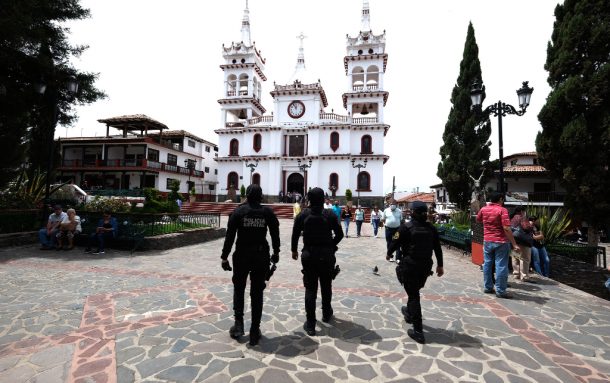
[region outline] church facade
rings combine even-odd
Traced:
[[[268,202],[276,201],[278,196],[290,192],[304,194],[310,187],[321,187],[327,194],[343,201],[348,188],[352,193],[355,201],[358,194],[364,206],[380,202],[383,197],[383,166],[389,158],[384,152],[384,139],[390,127],[384,121],[384,110],[389,94],[384,89],[384,77],[388,56],[385,52],[385,32],[377,36],[371,32],[368,1],[363,2],[361,31],[354,37],[347,37],[344,65],[348,86],[342,98],[345,115],[327,111],[327,96],[319,80],[312,81],[306,71],[302,36],[295,72],[289,84],[274,84],[271,94],[273,101],[272,110],[268,111],[261,103],[263,84],[267,79],[265,72],[265,60],[250,38],[249,12],[246,5],[242,22],[242,41],[223,47],[224,94],[220,101],[222,126],[215,131],[219,136],[218,174],[219,188],[219,200],[223,200],[229,189],[239,189],[241,185],[260,184]]]

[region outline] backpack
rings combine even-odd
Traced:
[[[405,255],[410,256],[415,262],[419,261],[430,260],[432,255],[434,246],[433,243],[434,238],[433,227],[428,222],[421,224],[414,225],[412,222],[407,222],[406,227],[410,233],[410,241]]]
[[[319,213],[315,213],[310,209],[308,209],[308,213],[303,222],[303,233],[304,243],[309,246],[323,246],[332,245],[332,241],[331,226],[329,220],[332,219],[336,219],[334,213],[327,210],[323,210]]]

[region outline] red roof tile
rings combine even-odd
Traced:
[[[425,203],[433,203],[434,201],[434,193],[425,193],[421,192],[423,193],[414,193],[401,198],[396,201],[399,203],[407,203],[417,201],[421,201]]]

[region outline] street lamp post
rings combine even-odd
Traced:
[[[359,208],[360,204],[360,200],[359,202],[360,194],[360,187],[359,183],[360,179],[360,175],[361,169],[366,168],[368,159],[367,161],[366,157],[364,160],[364,163],[359,163],[357,164],[355,163],[356,159],[352,157],[351,163],[353,168],[357,168],[358,170],[357,180],[356,185],[358,196],[357,205]]]
[[[471,97],[472,107],[476,112],[484,115],[488,115],[492,114],[498,117],[499,151],[499,188],[501,193],[504,193],[503,150],[502,118],[508,114],[514,114],[518,116],[524,115],[528,106],[529,106],[531,95],[534,89],[528,86],[528,81],[524,81],[521,88],[517,92],[520,110],[516,110],[513,106],[499,101],[482,109],[482,99],[485,93],[485,87],[477,82],[474,83],[471,90]]]
[[[255,162],[249,163],[246,161],[245,166],[250,168],[250,185],[252,184],[253,176],[254,169],[258,166],[258,159],[256,159]]]
[[[59,100],[58,89],[52,87],[51,92],[47,94],[51,101],[52,115],[50,116],[49,143],[49,155],[47,164],[47,168],[45,184],[45,198],[43,208],[50,203],[50,185],[51,181],[50,176],[52,169],[54,149],[54,135],[59,116]],[[70,75],[66,83],[67,92],[72,96],[78,92],[78,83],[76,77]],[[35,85],[36,92],[42,96],[44,96],[47,90],[47,84],[42,80],[41,82]]]
[[[312,160],[310,159],[309,158],[308,163],[304,164],[301,164],[301,159],[297,159],[297,163],[299,168],[302,173],[303,171],[304,178],[303,195],[305,195],[306,191],[306,170],[311,167],[312,163]]]
[[[196,166],[196,161],[194,160],[186,159],[184,160],[185,168],[187,168],[189,170],[188,175],[188,182],[187,180],[188,188],[188,192],[190,192],[191,185],[190,187],[191,181],[191,175]]]

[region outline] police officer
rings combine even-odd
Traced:
[[[419,200],[412,203],[412,220],[401,224],[400,228],[394,235],[386,256],[387,261],[392,257],[392,253],[400,247],[402,249],[403,259],[397,267],[397,274],[408,295],[407,306],[403,306],[401,310],[407,323],[413,324],[413,328],[408,330],[408,335],[418,343],[425,343],[425,338],[423,332],[422,318],[420,300],[420,289],[424,287],[427,277],[433,274],[432,269],[433,264],[432,257],[433,250],[437,261],[436,273],[440,278],[444,273],[442,251],[438,233],[435,227],[427,221],[427,205]]]
[[[323,210],[324,191],[317,187],[310,190],[307,195],[310,204],[309,208],[303,210],[295,219],[293,228],[291,244],[292,257],[295,261],[299,258],[297,250],[299,238],[302,230],[304,246],[301,257],[303,279],[305,290],[305,307],[307,320],[304,325],[304,329],[308,335],[312,336],[316,334],[315,326],[316,322],[316,304],[318,280],[321,288],[323,321],[329,323],[333,314],[331,303],[332,293],[331,286],[332,280],[338,271],[335,267],[335,253],[338,243],[343,239],[343,233],[336,217],[331,210]]]
[[[234,287],[233,304],[235,319],[235,324],[230,329],[230,336],[235,339],[239,339],[244,333],[244,324],[243,320],[244,308],[244,295],[248,273],[250,276],[251,286],[250,291],[252,315],[249,344],[257,345],[261,336],[260,328],[263,300],[263,291],[266,287],[265,278],[269,271],[270,261],[275,264],[279,261],[280,242],[279,233],[279,222],[272,209],[261,205],[262,195],[262,190],[260,186],[254,184],[249,186],[246,191],[247,202],[237,207],[229,218],[226,235],[221,257],[223,270],[228,271],[234,270],[232,279]],[[236,249],[233,255],[233,270],[227,260],[237,233]],[[272,240],[273,254],[270,258],[269,246],[266,238],[268,228]]]

